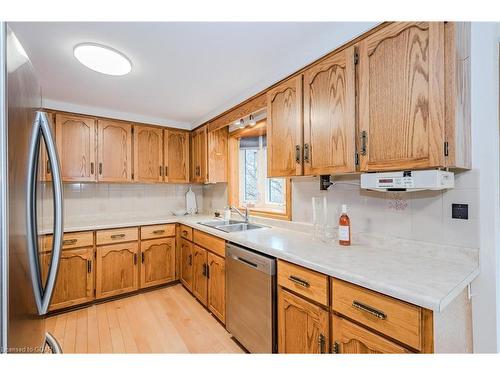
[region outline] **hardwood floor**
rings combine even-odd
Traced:
[[[243,353],[242,349],[232,340],[230,335],[220,323],[179,284],[173,286],[99,304],[47,318],[46,322],[47,330],[53,334],[61,345],[64,353]]]

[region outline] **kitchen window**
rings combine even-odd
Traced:
[[[239,207],[248,207],[252,214],[276,218],[289,219],[290,213],[290,205],[288,191],[290,187],[290,182],[288,178],[267,178],[267,140],[264,128],[259,131],[257,123],[256,129],[250,128],[240,130],[230,135],[230,175],[229,188],[230,204]]]

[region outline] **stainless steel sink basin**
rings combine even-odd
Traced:
[[[217,229],[226,232],[233,232],[250,230],[255,229],[263,228],[263,226],[247,223],[240,223],[236,224],[225,225],[214,227]]]
[[[255,229],[264,228],[264,226],[248,223],[242,222],[244,221],[230,220],[226,221],[222,220],[212,220],[214,221],[200,222],[198,223],[206,226],[216,229],[229,233],[229,232],[233,232],[251,230]]]

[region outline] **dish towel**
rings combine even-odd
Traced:
[[[188,214],[196,214],[198,210],[197,209],[196,197],[194,192],[192,190],[191,184],[186,194],[186,210]]]

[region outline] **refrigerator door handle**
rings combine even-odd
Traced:
[[[63,227],[63,206],[62,183],[58,157],[48,117],[45,112],[37,111],[34,123],[30,143],[30,148],[28,170],[27,199],[27,233],[29,260],[32,283],[35,299],[39,314],[43,315],[47,313],[55,285],[62,249]],[[37,214],[36,207],[36,194],[38,161],[40,146],[40,142],[43,137],[45,143],[52,174],[54,209],[54,220],[52,254],[45,289],[42,283],[38,252]]]

